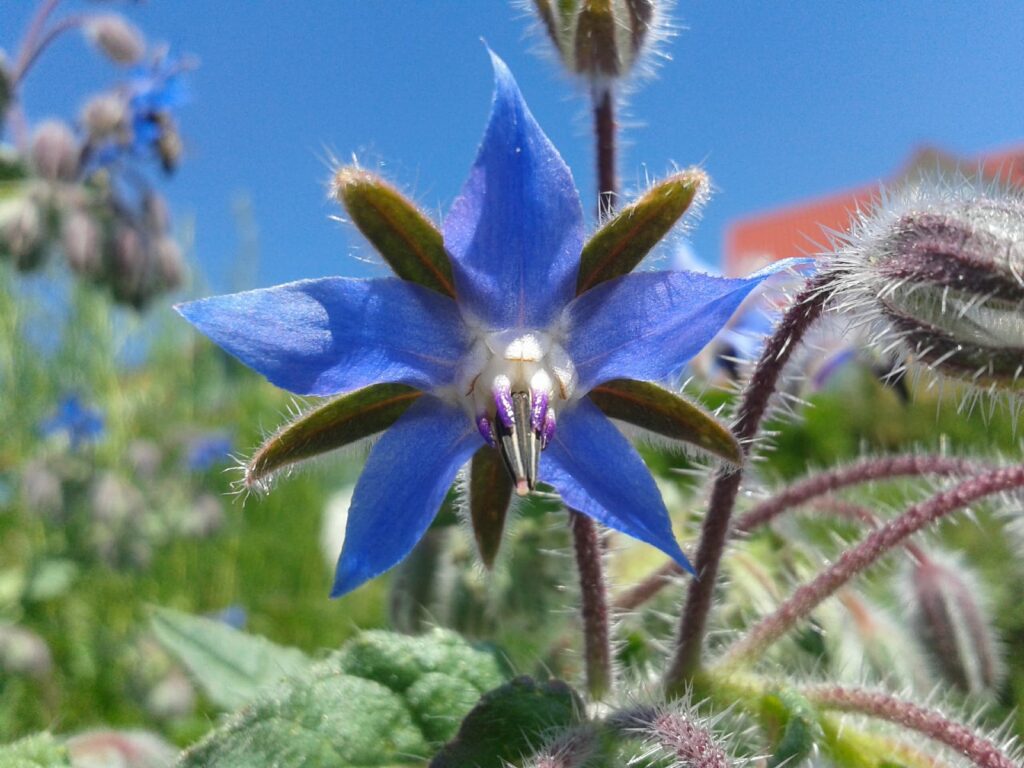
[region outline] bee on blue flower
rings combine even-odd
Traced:
[[[77,394],[66,394],[59,402],[53,415],[41,422],[39,428],[44,437],[60,434],[67,436],[71,450],[78,450],[82,445],[97,442],[102,436],[104,429],[104,420],[101,412],[87,406]]]
[[[696,408],[651,382],[669,381],[716,334],[746,296],[769,272],[738,280],[681,271],[619,273],[581,257],[585,243],[582,205],[567,165],[533,118],[508,67],[494,54],[495,94],[485,134],[470,175],[438,232],[410,206],[400,208],[395,191],[378,184],[361,201],[345,201],[355,220],[401,222],[403,238],[390,232],[369,237],[386,256],[397,247],[410,262],[389,261],[399,277],[376,279],[323,278],[185,303],[176,309],[217,344],[280,387],[301,395],[342,397],[304,415],[272,436],[247,467],[247,483],[258,488],[269,471],[381,431],[354,491],[332,595],[344,594],[402,561],[428,529],[461,467],[472,461],[469,493],[497,500],[492,519],[503,520],[510,494],[527,495],[543,484],[555,489],[567,506],[661,550],[687,569],[691,567],[673,534],[667,510],[643,460],[608,415],[648,427],[660,415]],[[728,437],[715,451],[711,425],[699,420],[700,428],[687,439],[738,462],[741,454]],[[636,407],[655,400],[662,408],[655,414]],[[361,172],[341,169],[339,186]]]

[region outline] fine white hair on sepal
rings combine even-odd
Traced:
[[[896,369],[906,365],[960,383],[961,410],[972,411],[981,396],[988,398],[982,414],[990,419],[998,401],[1007,403],[1015,423],[1020,413],[1020,397],[1024,388],[1024,191],[959,173],[949,176],[932,175],[892,189],[881,189],[873,205],[857,211],[849,232],[827,232],[833,249],[824,266],[835,278],[830,308],[848,317],[852,326],[866,335],[868,345],[882,355],[897,357]]]

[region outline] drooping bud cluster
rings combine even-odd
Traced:
[[[952,180],[929,180],[885,194],[870,212],[861,214],[848,235],[842,236],[829,268],[836,276],[835,306],[871,328],[874,347],[883,352],[901,351],[910,361],[989,391],[1018,391],[1024,366],[1024,197],[1019,192],[960,178]]]
[[[1000,656],[979,586],[964,565],[933,556],[926,556],[915,561],[904,575],[904,592],[913,617],[914,626],[924,648],[937,670],[943,677],[966,693],[979,694],[993,691],[1000,681],[1002,666]]]
[[[48,119],[35,125],[25,146],[17,149],[0,145],[0,176],[8,192],[0,203],[0,255],[22,271],[37,269],[52,252],[62,252],[72,273],[109,289],[116,300],[140,309],[158,294],[178,288],[185,281],[186,272],[181,250],[173,238],[166,202],[149,184],[143,164],[155,161],[168,173],[180,163],[181,144],[172,111],[184,101],[183,74],[191,65],[157,50],[148,64],[135,68],[124,82],[87,100],[75,128],[60,120]],[[122,16],[107,13],[73,16],[56,21],[50,36],[42,35],[44,40],[70,29],[80,29],[92,43],[115,63],[132,66],[140,63],[147,52],[143,35]],[[23,70],[15,81],[0,60],[0,114],[9,101],[18,101]],[[26,60],[35,61],[41,49]]]
[[[587,78],[593,85],[605,87],[616,80],[630,75],[654,43],[665,36],[665,3],[658,0],[533,0],[534,8],[562,61],[570,72]]]

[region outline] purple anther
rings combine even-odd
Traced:
[[[531,430],[535,432],[540,432],[543,428],[549,402],[549,397],[547,392],[542,390],[538,392],[531,392]]]
[[[512,429],[515,423],[513,400],[509,384],[497,384],[496,382],[493,391],[498,417],[506,428]]]
[[[546,448],[555,433],[556,425],[556,418],[554,409],[549,407],[546,412],[543,427],[540,436],[542,449]]]
[[[492,424],[489,418],[485,415],[480,415],[476,421],[477,427],[484,440],[492,447],[496,447],[496,440]]]

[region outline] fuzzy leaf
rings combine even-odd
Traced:
[[[482,561],[488,569],[492,567],[501,543],[507,513],[513,490],[512,482],[496,449],[486,446],[476,451],[471,464],[469,495],[470,513],[474,535]]]
[[[66,750],[48,733],[39,733],[0,747],[0,768],[63,768],[71,765]]]
[[[660,240],[669,232],[690,205],[707,178],[702,171],[691,169],[674,175],[654,185],[638,200],[624,208],[597,231],[583,247],[577,283],[577,294],[581,294],[602,282],[631,272]]]
[[[299,650],[277,645],[264,638],[241,632],[221,622],[160,607],[152,616],[152,627],[160,643],[184,665],[212,702],[223,709],[230,710],[244,705],[281,678],[297,674],[311,667],[312,660]]]
[[[590,399],[609,417],[630,423],[669,439],[688,443],[733,464],[741,464],[743,456],[739,443],[728,428],[700,407],[677,395],[652,383],[625,379],[616,379],[604,383],[589,391]]]
[[[577,693],[564,682],[556,680],[540,683],[524,675],[486,694],[463,721],[456,737],[445,746],[430,763],[430,768],[463,768],[468,765],[477,768],[502,768],[529,755],[542,744],[551,732],[580,724],[584,717],[584,707]]]
[[[451,264],[440,232],[428,218],[394,188],[375,175],[353,166],[348,166],[339,170],[335,178],[336,195],[359,230],[383,257],[398,277],[425,286],[454,298],[455,292]]]
[[[422,765],[436,745],[451,737],[482,692],[503,679],[494,655],[474,649],[454,633],[437,630],[414,638],[375,630],[352,640],[330,658],[258,697],[183,755],[178,768],[249,768],[253,766],[285,765],[309,768],[368,768]]]
[[[246,466],[245,485],[259,485],[280,469],[352,443],[387,429],[412,405],[421,394],[420,390],[401,384],[378,384],[341,396],[307,412],[282,427],[264,443]]]

